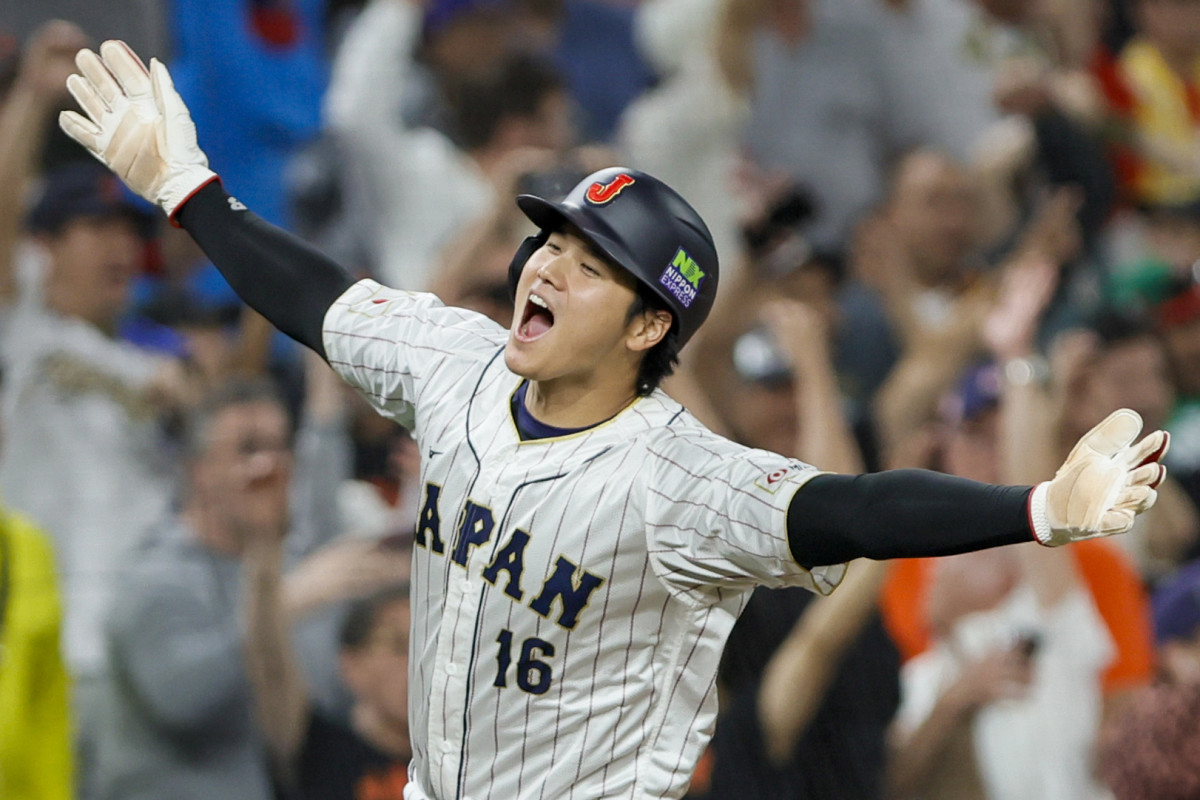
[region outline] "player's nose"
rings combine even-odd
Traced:
[[[537,278],[558,288],[560,284],[563,272],[563,266],[564,258],[560,255],[556,255],[544,261],[539,265],[535,274]]]

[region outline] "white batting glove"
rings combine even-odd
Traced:
[[[1170,436],[1164,431],[1155,431],[1134,444],[1143,424],[1139,414],[1129,409],[1121,409],[1111,414],[1080,439],[1052,480],[1038,485],[1033,492],[1030,503],[1030,515],[1037,540],[1044,545],[1056,546],[1079,540],[1122,533],[1131,529],[1136,515],[1150,508],[1157,498],[1156,488],[1166,476],[1166,468],[1159,462],[1168,449]]]
[[[208,159],[198,146],[195,126],[164,65],[152,58],[150,70],[123,41],[106,41],[99,49],[99,55],[85,48],[75,56],[80,73],[69,76],[66,86],[87,116],[71,111],[62,111],[58,120],[62,129],[120,177],[136,193],[161,207],[171,217],[192,194],[217,177],[208,167]]]

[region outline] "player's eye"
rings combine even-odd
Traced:
[[[589,264],[585,263],[581,263],[581,268],[584,273],[590,276],[597,277],[601,275],[600,271],[594,267]]]

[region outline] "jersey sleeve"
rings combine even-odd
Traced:
[[[489,318],[468,310],[445,307],[435,295],[387,288],[370,279],[357,282],[331,305],[324,319],[323,340],[328,362],[344,380],[357,389],[380,413],[410,428],[415,424],[417,408],[425,397],[436,398],[456,385],[466,372],[482,368],[505,342],[506,332]]]
[[[647,482],[646,521],[650,560],[658,576],[673,592],[700,603],[718,600],[721,589],[747,590],[758,584],[772,587],[801,586],[826,595],[836,587],[845,571],[845,564],[806,570],[792,556],[786,532],[787,510],[793,494],[819,472],[816,468],[771,452],[747,448],[700,429],[693,433],[675,436],[650,446],[650,475]]]

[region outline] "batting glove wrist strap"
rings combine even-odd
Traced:
[[[1047,514],[1046,501],[1049,485],[1049,481],[1036,485],[1029,496],[1029,518],[1034,537],[1039,543],[1050,546],[1053,535],[1052,529]]]
[[[1169,435],[1163,431],[1155,431],[1134,444],[1142,428],[1141,416],[1130,409],[1121,409],[1114,412],[1080,439],[1052,480],[1036,487],[1030,498],[1030,518],[1035,537],[1043,545],[1056,546],[1079,540],[1122,533],[1132,529],[1136,515],[1149,509],[1157,498],[1156,488],[1165,477],[1166,469],[1159,462],[1169,447]]]
[[[73,111],[62,111],[59,120],[62,129],[116,174],[136,193],[161,207],[170,216],[201,187],[217,177],[208,167],[208,159],[198,146],[195,126],[164,65],[153,58],[149,70],[124,42],[109,41],[100,46],[100,55],[85,49],[77,53],[76,64],[81,74],[69,76],[67,86],[87,117]]]

